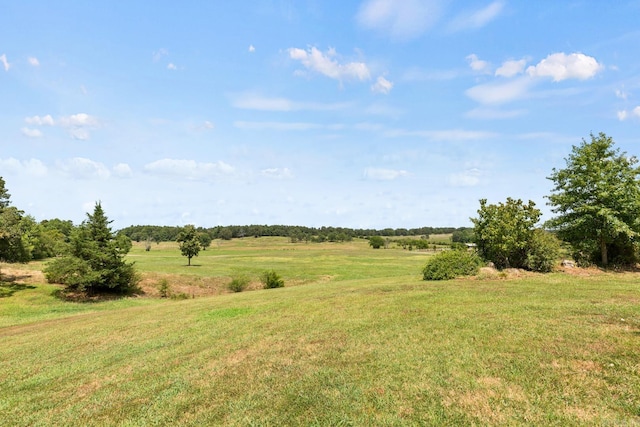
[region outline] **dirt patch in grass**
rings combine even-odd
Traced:
[[[22,268],[18,265],[8,267],[5,265],[0,265],[0,281],[12,283],[31,284],[45,283],[44,274],[40,271]]]

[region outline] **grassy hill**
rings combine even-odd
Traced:
[[[0,298],[0,416],[3,425],[531,425],[640,425],[640,275],[633,273],[582,272],[578,275],[561,273],[433,282],[420,281],[420,270],[428,254],[408,251],[368,249],[365,243],[293,245],[277,239],[245,239],[210,248],[195,259],[199,267],[188,268],[175,247],[136,248],[132,253],[151,290],[156,279],[167,276],[180,289],[212,287],[211,296],[182,300],[139,298],[89,303],[62,302],[50,296],[55,287],[35,282],[19,286],[20,279],[3,285],[6,297]],[[238,271],[258,272],[272,267],[286,279],[286,288],[232,294],[224,291],[225,278]]]

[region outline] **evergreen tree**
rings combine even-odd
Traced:
[[[116,235],[111,231],[110,223],[103,210],[101,204],[97,203],[92,214],[87,214],[88,219],[83,222],[72,234],[69,255],[52,261],[45,269],[45,274],[49,282],[61,283],[66,285],[68,289],[83,291],[90,293],[104,291],[122,293],[134,291],[139,280],[132,263],[127,263],[124,258],[132,247],[131,240],[123,235]]]

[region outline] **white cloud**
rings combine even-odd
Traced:
[[[28,117],[24,119],[26,124],[33,125],[43,126],[45,125],[52,126],[56,125],[55,124],[54,120],[51,115],[46,115],[42,117],[41,117],[37,115],[36,116]]]
[[[171,63],[170,62],[167,66],[167,69],[172,70],[177,70],[177,66],[175,64]]]
[[[349,103],[336,103],[332,104],[312,103],[297,102],[284,98],[269,98],[257,94],[247,93],[230,95],[232,106],[236,108],[253,110],[270,111],[297,111],[301,110],[322,111],[333,111],[345,109],[353,105]]]
[[[494,82],[475,86],[469,89],[465,92],[468,97],[482,104],[501,104],[505,103],[526,97],[531,86],[532,82],[529,78],[524,77],[506,82]]]
[[[201,126],[205,129],[214,129],[215,127],[215,125],[210,121],[204,121],[203,125]]]
[[[289,131],[303,131],[323,128],[324,126],[315,123],[295,122],[259,122],[238,121],[234,122],[234,127],[241,129],[256,130],[266,130]]]
[[[455,174],[451,174],[449,177],[449,181],[452,186],[459,187],[469,187],[478,185],[480,182],[481,170],[474,168]]]
[[[35,57],[30,57],[29,56],[28,61],[31,66],[38,67],[40,65],[39,60]]]
[[[18,174],[23,173],[32,176],[41,177],[47,174],[47,168],[39,159],[31,159],[24,162],[14,158],[2,159],[0,157],[0,171]]]
[[[189,179],[203,179],[232,174],[235,170],[233,166],[221,161],[213,163],[207,163],[197,162],[193,160],[171,159],[167,158],[150,163],[144,166],[145,171],[149,173],[162,175],[177,176]]]
[[[364,177],[368,179],[386,181],[390,180],[394,180],[401,177],[407,176],[410,174],[405,170],[401,170],[378,168],[367,168],[364,172]]]
[[[497,69],[494,76],[508,77],[507,78],[513,77],[523,72],[527,62],[524,58],[520,60],[513,60],[505,61],[502,66]]]
[[[376,82],[371,86],[371,90],[375,93],[386,94],[390,93],[394,85],[393,83],[382,76],[379,76]]]
[[[523,115],[527,112],[524,110],[501,110],[489,108],[477,108],[467,112],[464,117],[475,119],[487,120],[502,119],[508,119],[518,117]]]
[[[536,65],[527,68],[527,73],[533,77],[551,77],[553,81],[557,82],[568,79],[574,79],[585,80],[593,77],[604,68],[595,58],[579,53],[573,53],[568,55],[564,53],[555,53],[548,56]]]
[[[293,172],[288,168],[267,168],[269,169],[264,169],[260,172],[262,176],[270,178],[279,179],[289,179],[293,178]]]
[[[59,125],[67,130],[72,138],[84,141],[90,139],[89,129],[94,129],[100,126],[99,120],[95,117],[85,113],[79,113],[74,115],[60,117],[58,121]]]
[[[255,52],[256,48],[255,49],[254,45],[251,44],[248,49],[249,52],[251,53]]]
[[[486,139],[495,137],[497,135],[493,132],[477,131],[470,131],[455,129],[451,130],[419,131],[395,130],[390,130],[383,133],[387,137],[409,137],[411,136],[425,138],[434,141],[462,141]]]
[[[622,110],[617,112],[617,116],[620,121],[623,121],[627,119],[628,117],[628,113],[626,110]]]
[[[32,138],[38,138],[43,136],[43,133],[38,129],[33,129],[25,127],[24,126],[21,130],[22,134],[27,137]]]
[[[471,69],[477,72],[486,73],[490,73],[491,66],[489,62],[482,60],[480,60],[476,54],[470,54],[465,58],[468,62]]]
[[[308,69],[326,76],[340,81],[353,79],[362,81],[370,79],[370,72],[368,66],[363,62],[348,62],[341,65],[335,57],[337,56],[335,49],[329,49],[325,54],[315,47],[312,47],[307,50],[296,48],[290,48],[288,51],[290,58],[299,61]]]
[[[103,164],[86,158],[77,157],[64,161],[58,162],[57,165],[60,170],[73,177],[83,179],[108,179],[111,175],[107,167]]]
[[[406,40],[418,37],[437,22],[441,15],[443,7],[441,0],[367,0],[361,6],[356,17],[357,22],[361,27],[382,32],[395,39]]]
[[[619,89],[615,91],[616,97],[622,99],[626,100],[628,97],[628,93],[622,90],[619,90]]]
[[[619,111],[617,112],[617,116],[620,121],[623,121],[633,117],[638,118],[640,118],[640,106],[636,106],[633,110],[629,111],[625,110]]]
[[[122,178],[128,178],[133,176],[133,172],[131,168],[128,164],[124,163],[120,163],[113,167],[113,172],[115,176]]]
[[[9,71],[11,65],[8,61],[5,53],[4,55],[0,55],[0,62],[2,63],[5,70],[5,71]]]
[[[153,61],[156,62],[157,62],[164,57],[169,55],[169,54],[168,50],[164,48],[161,48],[157,51],[153,52]]]
[[[453,31],[459,31],[469,29],[477,29],[483,27],[496,18],[502,11],[504,7],[504,1],[495,1],[482,9],[465,13],[460,15],[453,20],[449,27]]]

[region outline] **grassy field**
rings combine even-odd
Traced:
[[[211,296],[177,300],[142,297],[92,303],[62,302],[52,296],[55,286],[25,280],[13,269],[13,281],[3,283],[0,304],[0,425],[118,425],[127,426],[150,425],[358,425],[640,425],[640,275],[636,273],[604,273],[593,270],[545,275],[517,275],[437,282],[422,282],[419,272],[429,254],[398,250],[371,250],[361,241],[345,244],[291,244],[282,239],[242,239],[215,245],[193,260],[197,266],[188,267],[173,245],[155,245],[149,253],[139,245],[130,253],[151,289],[154,281],[165,276],[176,286],[212,287]],[[235,293],[225,292],[223,285],[236,272],[255,274],[272,267],[285,278],[286,288]],[[39,270],[39,265],[27,265],[23,273]]]

